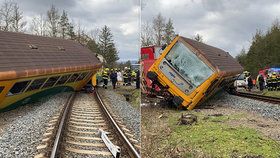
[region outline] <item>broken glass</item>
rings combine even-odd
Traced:
[[[183,77],[184,78],[190,82],[196,87],[200,85],[213,74],[213,70],[207,65],[195,54],[182,43],[181,42],[177,42],[172,48],[168,54],[167,53],[166,59]]]

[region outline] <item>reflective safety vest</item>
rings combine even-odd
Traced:
[[[126,71],[123,73],[123,78],[128,78],[128,75]]]
[[[104,79],[108,79],[108,72],[104,70],[102,73],[102,78]]]
[[[271,78],[271,82],[276,83],[277,81],[277,76],[276,75],[272,75]]]
[[[132,71],[131,75],[132,77],[136,77],[136,72],[134,71]]]

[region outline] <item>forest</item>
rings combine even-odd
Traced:
[[[255,76],[257,75],[259,70],[268,67],[280,67],[280,25],[278,19],[276,19],[272,24],[270,28],[265,32],[260,31],[262,30],[257,30],[255,34],[252,39],[251,45],[247,53],[244,48],[241,50],[240,54],[236,57],[239,62],[244,68],[244,70],[251,72],[252,75]]]

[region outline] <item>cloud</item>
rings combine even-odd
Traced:
[[[140,1],[136,0],[23,0],[13,0],[18,3],[20,7],[24,14],[24,19],[30,23],[33,17],[41,14],[46,15],[47,10],[51,7],[52,4],[59,9],[60,13],[65,9],[68,13],[71,20],[73,20],[76,25],[80,24],[82,26],[88,31],[98,28],[100,29],[106,25],[110,28],[114,38],[117,48],[119,52],[119,56],[121,60],[138,59],[139,41],[140,28],[139,27]],[[1,5],[5,0],[0,0]]]
[[[209,44],[225,50],[231,53],[231,55],[236,56],[244,46],[248,51],[252,37],[258,28],[265,31],[269,28],[274,20],[280,16],[280,2],[276,0],[258,0],[254,1],[246,0],[186,0],[174,0],[170,1],[166,0],[142,0],[142,21],[149,21],[160,12],[165,18],[172,18],[176,33],[186,37],[192,37],[197,33],[201,34],[205,42]]]

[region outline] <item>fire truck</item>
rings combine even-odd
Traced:
[[[141,79],[142,84],[141,88],[143,93],[150,94],[152,87],[152,81],[149,79],[148,79],[146,75],[149,69],[152,65],[158,58],[161,55],[162,51],[163,51],[161,46],[157,46],[153,45],[152,46],[148,46],[144,47],[141,48],[141,67],[142,81]],[[156,86],[155,90],[159,90],[158,86],[157,88]]]

